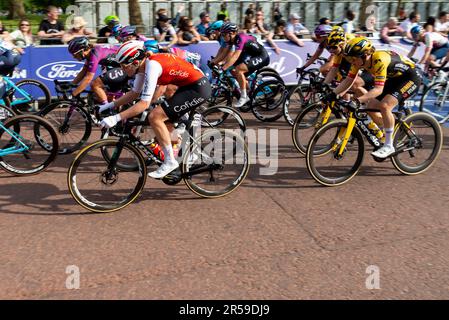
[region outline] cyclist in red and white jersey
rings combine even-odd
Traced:
[[[411,34],[416,42],[408,55],[409,58],[413,57],[417,47],[419,46],[421,42],[425,44],[426,48],[423,56],[419,62],[421,64],[425,64],[427,69],[428,66],[433,67],[438,67],[436,61],[445,57],[449,57],[449,39],[438,32],[425,32],[421,26],[414,26],[410,31]]]
[[[103,119],[101,125],[108,128],[113,127],[120,121],[139,115],[149,107],[152,101],[158,98],[156,91],[157,86],[161,87],[169,85],[176,85],[179,89],[165,103],[152,110],[149,116],[149,122],[164,153],[165,157],[164,162],[156,171],[149,173],[150,178],[161,178],[180,166],[174,156],[171,140],[170,133],[165,123],[166,120],[176,121],[183,115],[205,102],[211,95],[210,83],[200,69],[190,63],[172,54],[154,54],[145,52],[143,41],[128,41],[121,46],[117,54],[117,60],[130,78],[135,75],[134,88],[124,96],[112,103],[114,108],[129,103],[140,97],[140,101],[130,108],[118,114]]]

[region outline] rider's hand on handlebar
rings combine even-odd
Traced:
[[[102,128],[106,128],[108,129],[114,127],[120,120],[121,122],[121,118],[120,114],[116,114],[105,118],[101,120],[100,125]]]
[[[329,103],[338,100],[339,97],[337,96],[333,90],[329,91],[328,93],[321,98],[322,102],[327,103]]]

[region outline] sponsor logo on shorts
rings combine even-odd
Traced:
[[[188,72],[180,70],[173,70],[173,69],[169,71],[169,75],[172,76],[177,76],[183,78],[185,78],[189,77],[190,74]]]
[[[175,112],[180,112],[191,109],[199,105],[205,101],[205,99],[201,97],[197,98],[195,98],[191,101],[188,101],[181,105],[173,107]]]
[[[412,81],[408,81],[401,89],[400,91],[402,95],[403,94],[406,92],[408,92],[408,91],[414,84],[414,82]]]

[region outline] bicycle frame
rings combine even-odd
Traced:
[[[23,137],[20,136],[20,135],[13,131],[8,130],[3,124],[4,123],[0,122],[0,129],[4,131],[8,134],[16,141],[20,144],[21,148],[20,146],[16,145],[12,147],[8,147],[4,149],[0,149],[0,157],[6,156],[11,154],[20,153],[29,150],[29,148],[23,141]]]
[[[27,92],[20,88],[15,85],[15,83],[5,76],[2,77],[6,84],[6,90],[7,92],[13,89],[19,93],[24,96],[24,98],[14,99],[10,103],[11,107],[12,106],[19,104],[30,102],[32,101],[31,97]],[[0,104],[5,105],[4,99],[0,99]]]

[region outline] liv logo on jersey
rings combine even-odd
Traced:
[[[84,65],[84,62],[66,61],[60,61],[48,64],[42,66],[36,70],[36,75],[40,78],[45,80],[52,81],[58,79],[70,80],[76,77],[76,76],[81,70]]]

